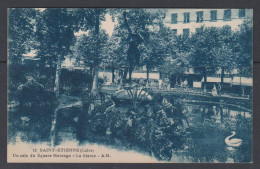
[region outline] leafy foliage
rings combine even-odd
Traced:
[[[236,57],[235,56],[236,66],[237,68],[240,76],[252,77],[252,67],[253,61],[252,63],[253,55],[253,24],[252,19],[249,19],[249,18],[245,20],[241,26],[240,24],[240,30],[235,33],[235,42],[233,48],[234,53]]]
[[[44,67],[46,65],[51,67],[57,64],[58,60],[63,60],[65,56],[69,53],[71,44],[73,43],[74,37],[74,24],[72,16],[67,9],[46,8],[43,12],[38,12],[36,35],[38,43],[37,49],[38,51],[37,56],[41,59],[41,63]]]
[[[206,27],[201,27],[199,31],[195,34],[192,37],[191,41],[193,45],[192,58],[191,63],[195,71],[196,71],[200,73],[204,76],[206,76],[210,73],[211,74],[215,73],[217,69],[217,64],[216,66],[217,59],[215,56],[214,49],[220,46],[218,38],[219,36],[219,32],[218,28],[214,27],[210,27],[204,28]]]
[[[12,64],[21,64],[22,60],[22,55],[26,53],[30,52],[30,50],[34,48],[35,41],[34,36],[35,38],[35,20],[36,12],[34,9],[28,8],[10,8],[8,12],[8,47],[9,63]]]
[[[169,75],[177,74],[180,75],[182,74],[190,68],[191,56],[192,50],[191,39],[188,37],[180,35],[176,36],[177,35],[171,35],[169,40],[168,38],[167,40],[168,44],[167,49],[168,47],[168,51],[165,58],[164,59],[164,64],[160,66],[159,65],[159,70],[163,73],[165,73]]]
[[[139,48],[144,48],[145,43],[144,41],[148,40],[153,28],[154,25],[155,27],[155,21],[160,19],[160,13],[155,10],[151,10],[151,11],[144,9],[145,10],[133,9],[124,9],[119,12],[118,19],[118,25],[119,23],[118,29],[120,29],[120,31],[118,31],[118,35],[123,39],[125,40],[125,44],[124,44],[127,48],[126,55],[126,59],[127,63],[126,65],[129,71],[129,78],[131,81],[131,74],[135,67],[138,67],[142,65],[142,58],[141,49]]]

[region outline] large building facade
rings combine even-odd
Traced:
[[[253,18],[253,9],[167,9],[167,11],[164,20],[164,24],[170,28],[176,35],[183,35],[189,36],[197,32],[201,26],[210,27],[218,27],[229,26],[232,31],[236,31],[246,18]],[[235,69],[231,72],[225,72],[224,84],[231,90],[230,88],[239,88],[243,85],[243,89],[249,91],[245,93],[251,93],[252,83],[252,77],[241,77],[237,74],[237,70]],[[193,68],[191,68],[182,75],[172,75],[171,79],[173,79],[171,82],[171,87],[181,83],[183,81],[187,81],[190,87],[201,88],[204,81],[203,77],[193,72]],[[221,82],[221,69],[214,74],[207,76],[207,88],[212,89],[213,85]]]
[[[229,27],[233,30],[237,30],[239,26],[240,25],[241,25],[244,19],[248,17],[252,17],[253,13],[253,9],[167,9],[167,11],[164,22],[166,26],[170,27],[173,31],[175,33],[178,35],[189,35],[196,32],[201,26],[210,27],[222,27],[226,25],[231,26]]]

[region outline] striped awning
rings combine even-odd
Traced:
[[[221,78],[219,77],[207,77],[207,82],[216,83],[220,83],[221,82]],[[231,83],[232,81],[232,79],[230,78],[224,78],[223,81],[225,83]],[[204,76],[202,79],[202,82],[204,82]]]

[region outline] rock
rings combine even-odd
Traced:
[[[111,135],[112,133],[110,129],[111,128],[107,128],[106,133],[106,135]]]
[[[76,117],[74,118],[73,119],[77,124],[78,120],[78,117]]]
[[[22,119],[21,120],[24,122],[26,122],[30,120],[30,118],[25,116],[20,118]]]

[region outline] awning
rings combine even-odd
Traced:
[[[253,79],[252,78],[240,77],[235,77],[237,76],[233,77],[233,79],[232,84],[235,85],[250,86],[254,85],[253,84]]]
[[[217,83],[221,83],[221,78],[219,77],[207,77],[207,82]],[[225,83],[231,83],[232,81],[232,79],[230,78],[224,78],[223,81]],[[204,76],[202,79],[202,82],[204,82]]]
[[[140,78],[145,79],[147,78],[147,73],[141,73],[133,72],[132,75],[132,79],[142,79]],[[149,73],[149,79],[154,79],[159,80],[160,76],[160,74],[158,73]],[[129,77],[129,74],[126,76]]]

